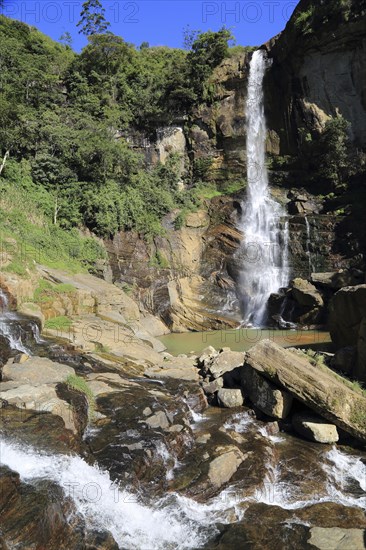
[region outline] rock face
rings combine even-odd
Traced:
[[[283,419],[287,417],[292,407],[293,399],[289,393],[275,386],[260,375],[253,369],[246,365],[241,371],[241,379],[244,392],[255,406],[264,413],[269,416],[279,419]]]
[[[339,440],[339,437],[336,426],[333,424],[327,423],[321,418],[315,415],[303,414],[295,414],[292,419],[292,423],[295,430],[298,434],[314,442],[330,444],[335,443]]]
[[[297,399],[322,416],[362,441],[366,441],[366,397],[361,393],[355,391],[341,378],[325,366],[314,366],[306,358],[288,350],[284,349],[268,340],[264,340],[252,348],[247,354],[246,363],[273,383],[285,389]]]
[[[342,348],[351,346],[356,348],[356,354],[354,364],[350,374],[361,380],[366,380],[366,285],[359,285],[357,286],[343,288],[336,293],[330,303],[330,316],[329,323],[332,340],[337,348]]]
[[[338,112],[351,123],[351,131],[356,142],[363,147],[366,143],[365,67],[363,61],[365,56],[364,29],[364,3],[352,0],[346,5],[338,2],[324,4],[314,9],[311,0],[302,0],[296,8],[284,32],[270,42],[267,46],[273,62],[266,80],[266,97],[270,98],[268,106],[268,127],[278,135],[281,154],[291,153],[296,149],[299,128],[304,124],[309,131],[319,130],[329,116],[333,116]]]

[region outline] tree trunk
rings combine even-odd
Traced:
[[[0,166],[0,176],[5,166],[7,160],[10,154],[9,150],[7,150],[3,158],[2,162]]]

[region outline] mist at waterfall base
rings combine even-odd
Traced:
[[[247,127],[247,145],[246,149],[247,163],[247,191],[245,201],[242,202],[242,212],[239,228],[243,234],[243,240],[238,253],[240,257],[242,265],[239,281],[239,296],[243,317],[242,322],[243,326],[253,326],[260,327],[266,324],[267,310],[267,303],[271,294],[288,285],[290,274],[288,252],[289,229],[284,210],[270,195],[267,169],[265,161],[266,127],[264,112],[263,81],[268,62],[262,50],[256,50],[253,55],[250,64],[247,100],[246,105]]]

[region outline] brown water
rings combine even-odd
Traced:
[[[268,339],[285,347],[310,347],[314,349],[325,350],[331,349],[331,341],[329,333],[325,331],[281,330],[255,329],[242,328],[238,329],[228,329],[216,331],[202,332],[174,333],[160,337],[161,342],[167,347],[167,351],[173,355],[186,354],[193,353],[198,354],[204,350],[207,346],[212,346],[217,349],[224,347],[229,347],[233,350],[238,351],[246,351],[263,339]]]

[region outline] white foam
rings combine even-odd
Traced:
[[[180,500],[173,496],[170,505],[163,501],[157,501],[152,508],[138,503],[138,496],[122,489],[112,482],[108,473],[95,466],[90,466],[79,456],[53,455],[42,454],[30,448],[21,448],[16,444],[0,441],[0,461],[19,473],[22,480],[26,482],[41,479],[50,479],[62,487],[66,496],[70,496],[76,507],[77,512],[84,517],[89,527],[110,531],[120,547],[124,549],[155,550],[163,550],[180,548],[185,549],[197,548],[203,545],[208,536],[209,530],[213,535],[213,529],[203,529],[196,517],[191,518],[184,513],[184,508],[179,505]],[[194,506],[201,506],[195,502]]]

